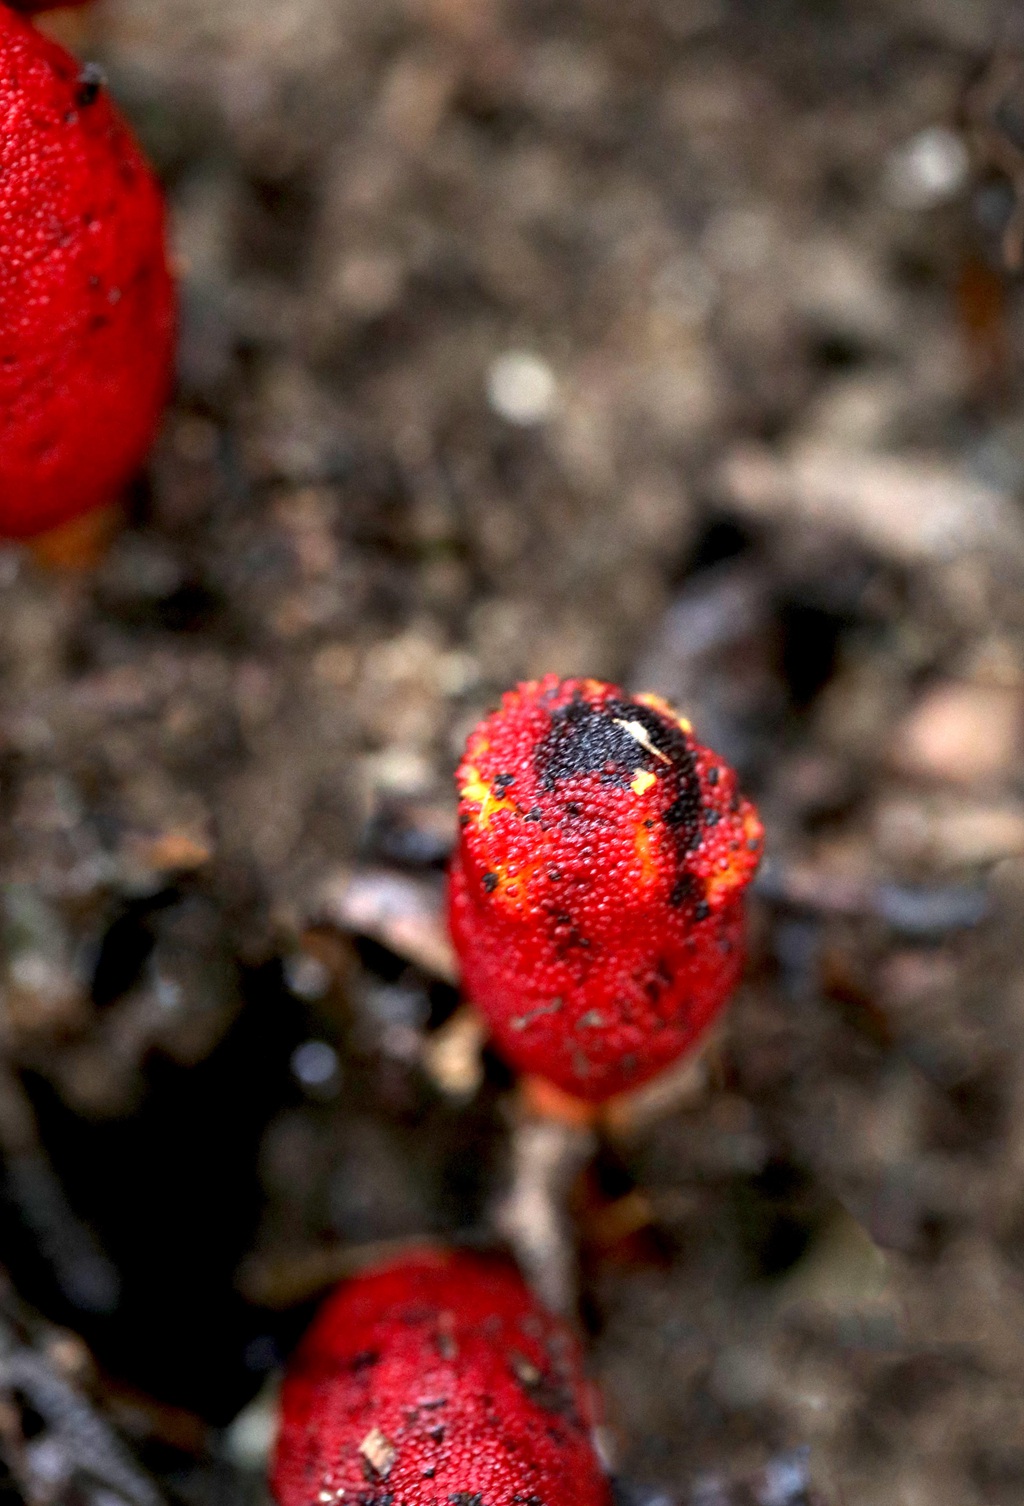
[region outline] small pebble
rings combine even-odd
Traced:
[[[292,1054],[290,1064],[293,1075],[306,1090],[320,1096],[337,1084],[340,1074],[338,1057],[335,1049],[326,1042],[318,1040],[309,1040],[299,1045]]]
[[[896,208],[912,210],[927,210],[953,198],[965,186],[969,167],[967,148],[961,136],[943,126],[934,126],[922,130],[892,151],[885,165],[883,187],[886,200]]]
[[[806,1500],[810,1485],[808,1470],[809,1449],[805,1446],[793,1450],[770,1461],[763,1471],[759,1484],[754,1491],[758,1506],[801,1506]]]
[[[925,692],[896,729],[892,745],[893,761],[903,773],[965,785],[1010,778],[1018,766],[1024,725],[1024,699],[1017,688],[952,681],[941,682]]]
[[[327,966],[321,959],[301,950],[286,958],[284,964],[284,976],[286,985],[291,992],[301,999],[313,1001],[323,998],[330,988],[331,976]]]
[[[250,1403],[240,1411],[225,1431],[221,1446],[224,1457],[239,1469],[256,1472],[264,1469],[275,1440],[277,1429],[277,1412],[278,1386],[276,1378],[267,1383]]]
[[[493,411],[508,422],[521,427],[531,427],[543,423],[553,415],[557,401],[557,382],[551,367],[538,355],[524,351],[509,351],[493,360],[487,375],[487,392],[489,404]]]

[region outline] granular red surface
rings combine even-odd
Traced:
[[[468,995],[487,1017],[499,1049],[516,1066],[545,1077],[570,1093],[595,1101],[637,1085],[686,1051],[724,1005],[742,970],[744,925],[741,896],[759,861],[763,830],[753,806],[740,795],[734,774],[666,703],[654,696],[627,697],[620,688],[597,681],[549,678],[517,686],[473,732],[458,770],[460,840],[450,877],[450,918]]]
[[[170,382],[175,301],[164,248],[164,214],[161,192],[135,141],[111,104],[98,71],[83,66],[24,19],[0,4],[0,536],[34,535],[113,499],[142,461],[154,435]]]
[[[609,1487],[591,1443],[591,1405],[572,1336],[560,1322],[537,1306],[516,1271],[503,1261],[466,1254],[426,1253],[343,1285],[325,1304],[290,1367],[282,1394],[281,1431],[272,1474],[273,1492],[282,1506],[532,1506],[607,1506]]]

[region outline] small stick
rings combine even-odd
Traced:
[[[22,1312],[12,1290],[3,1283],[0,1272],[0,1454],[29,1506],[53,1506],[54,1502],[73,1498],[89,1505],[161,1506],[162,1498],[153,1482],[139,1469],[112,1428],[54,1360],[61,1347],[45,1341],[54,1333]],[[26,1439],[21,1418],[26,1406],[43,1420],[44,1427]]]
[[[529,1284],[551,1311],[567,1316],[574,1315],[578,1304],[578,1274],[575,1229],[568,1210],[570,1188],[595,1152],[597,1138],[591,1126],[532,1114],[521,1098],[514,1117],[511,1140],[511,1172],[509,1182],[493,1212],[494,1225],[508,1242]]]
[[[0,1149],[5,1166],[4,1189],[34,1237],[41,1256],[47,1261],[64,1296],[81,1311],[107,1313],[117,1306],[120,1290],[119,1274],[89,1228],[80,1221],[68,1203],[60,1181],[41,1142],[32,1105],[15,1072],[0,1057]]]

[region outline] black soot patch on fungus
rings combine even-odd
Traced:
[[[649,707],[631,701],[612,699],[595,706],[578,695],[551,714],[551,727],[536,751],[536,770],[543,787],[550,792],[558,780],[580,778],[596,772],[606,779],[628,787],[638,768],[662,772],[670,765],[688,782],[694,782],[694,758],[680,729]]]
[[[88,62],[83,65],[76,81],[75,102],[81,108],[88,108],[97,98],[106,81],[104,70],[97,64],[93,62]]]
[[[530,1400],[546,1412],[574,1423],[578,1422],[572,1386],[559,1376],[544,1373],[523,1356],[514,1351],[509,1356],[511,1368],[517,1382]]]
[[[559,781],[578,779],[597,773],[603,781],[628,789],[640,769],[657,774],[665,801],[662,818],[674,850],[677,874],[669,902],[674,906],[702,899],[686,868],[686,855],[699,846],[705,819],[695,753],[679,725],[653,708],[631,700],[614,698],[593,706],[578,693],[568,703],[551,712],[551,726],[535,752],[535,769],[544,790],[551,792]],[[581,812],[579,805],[567,804],[564,812],[569,819]]]

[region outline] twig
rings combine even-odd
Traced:
[[[528,1281],[544,1303],[554,1312],[572,1316],[577,1306],[578,1284],[575,1232],[568,1210],[569,1191],[578,1174],[595,1152],[596,1140],[592,1129],[555,1120],[521,1116],[514,1123],[511,1140],[511,1173],[509,1185],[494,1210],[494,1224],[502,1235],[507,1239]]]
[[[0,1454],[29,1506],[54,1506],[73,1497],[94,1506],[161,1506],[162,1498],[153,1483],[138,1469],[108,1423],[69,1379],[60,1374],[49,1356],[34,1345],[25,1325],[0,1307]],[[28,1437],[22,1421],[28,1408],[44,1426]],[[5,1308],[10,1309],[13,1302],[8,1293]]]

